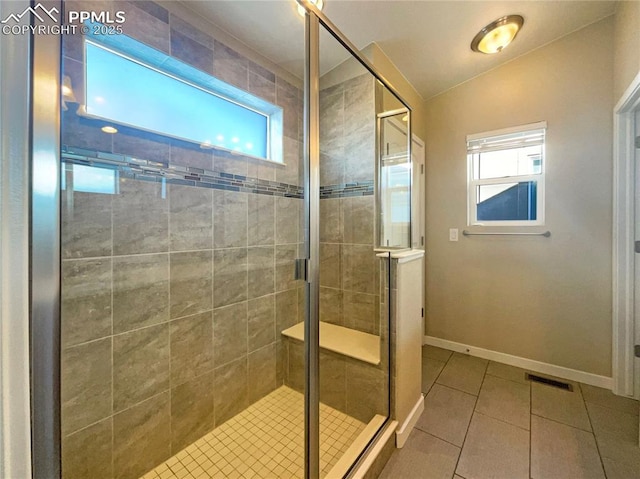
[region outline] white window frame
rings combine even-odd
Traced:
[[[467,184],[468,226],[539,226],[545,224],[545,183],[546,157],[545,153],[546,131],[547,125],[546,121],[533,123],[502,129],[467,135],[466,140],[468,147],[470,141],[495,137],[510,134],[543,129],[545,130],[545,139],[542,145],[542,161],[540,173],[531,175],[517,175],[486,179],[474,179],[473,162],[473,153],[467,148]],[[478,186],[512,183],[528,182],[529,181],[536,181],[536,220],[517,220],[477,221],[477,208],[476,195]]]

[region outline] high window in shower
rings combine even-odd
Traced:
[[[214,477],[305,477],[343,477],[391,416],[391,311],[393,282],[388,249],[407,247],[410,230],[410,170],[408,145],[410,114],[407,107],[324,25],[305,52],[305,20],[277,1],[286,27],[274,32],[293,60],[287,64],[258,42],[243,37],[249,5],[225,1],[227,33],[178,3],[131,2],[127,5],[125,34],[108,38],[66,34],[62,40],[60,81],[73,90],[60,105],[59,171],[61,278],[61,405],[62,473],[63,478]],[[306,85],[309,101],[305,106],[305,68],[316,58],[317,91]],[[314,110],[317,114],[317,151],[311,150],[311,130],[303,120]],[[208,10],[207,2],[192,2],[188,6],[215,23],[217,10]],[[296,273],[296,259],[316,258],[304,275]],[[314,351],[319,364],[313,379],[307,374]],[[319,342],[311,344],[306,335],[311,327],[319,329]],[[317,418],[305,432],[305,417]],[[383,236],[392,248],[380,249]],[[219,134],[232,143],[216,143]]]

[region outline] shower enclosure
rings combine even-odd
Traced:
[[[61,45],[40,37],[34,43],[34,187],[34,286],[43,285],[34,299],[33,345],[34,392],[34,477],[95,478],[184,477],[343,477],[354,467],[391,416],[393,340],[390,250],[410,246],[410,109],[329,20],[309,4],[299,17],[295,4],[260,2],[67,2],[61,4],[62,19],[86,7],[126,18],[120,26],[88,21],[75,34],[62,34]],[[271,32],[276,40],[263,44],[250,35],[246,18],[260,16],[260,8],[274,9],[284,28]]]

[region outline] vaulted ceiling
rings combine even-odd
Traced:
[[[614,13],[616,1],[471,1],[325,0],[324,14],[360,49],[373,42],[377,43],[425,100],[454,86]],[[303,45],[303,20],[297,13],[294,0],[250,0],[214,1],[186,1],[189,7],[271,60],[297,76],[301,76],[304,58]],[[524,17],[525,23],[516,40],[500,54],[486,55],[472,52],[469,46],[472,39],[479,30],[492,21],[507,14],[518,14]],[[321,67],[326,71],[344,60],[345,54],[341,46],[326,35],[321,41]]]

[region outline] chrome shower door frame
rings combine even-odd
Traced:
[[[31,352],[30,357],[31,377],[32,457],[32,478],[55,478],[61,476],[61,419],[60,373],[61,351],[60,324],[60,166],[60,99],[61,37],[57,35],[43,35],[37,34],[32,36],[31,145],[31,283],[30,290],[31,300],[30,323]],[[45,2],[50,7],[55,6],[59,12],[63,11],[61,1]],[[56,25],[51,19],[46,18],[47,25]]]

